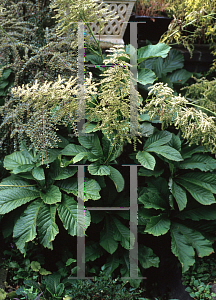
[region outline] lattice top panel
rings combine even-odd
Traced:
[[[117,19],[109,21],[105,25],[101,32],[101,36],[108,35],[112,35],[122,37],[126,28],[128,20],[129,20],[135,1],[136,0],[132,1],[128,1],[122,2],[118,1],[114,2],[108,1],[104,1],[108,6],[109,4],[109,10],[113,12],[117,13],[118,17]],[[91,25],[92,30],[95,35],[99,34],[100,27],[98,22],[95,22],[95,23]],[[106,7],[104,3],[100,4],[98,5],[103,7]]]

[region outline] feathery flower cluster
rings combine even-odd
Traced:
[[[189,107],[193,104],[188,101],[188,100],[183,97],[174,95],[174,91],[165,84],[161,83],[158,83],[153,86],[150,89],[149,95],[152,97],[149,103],[147,103],[144,109],[149,113],[150,118],[152,118],[156,115],[159,116],[162,123],[163,129],[169,125],[174,124],[177,128],[181,130],[184,138],[188,140],[190,145],[195,144],[201,144],[207,148],[209,148],[212,153],[216,153],[216,129],[215,116],[208,116],[199,106],[193,105],[193,107]]]

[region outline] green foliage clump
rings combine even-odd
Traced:
[[[211,299],[216,296],[216,294],[211,291],[211,287],[212,285],[215,281],[216,269],[215,264],[216,260],[214,254],[212,254],[212,255],[208,257],[204,257],[202,260],[198,258],[195,263],[183,276],[183,284],[188,287],[186,287],[186,291],[188,291],[191,297],[198,300],[205,299]]]
[[[188,0],[183,2],[179,0],[170,0],[168,9],[174,17],[174,19],[169,26],[168,31],[162,35],[160,42],[166,42],[170,43],[174,42],[183,44],[188,50],[192,54],[194,48],[194,44],[207,43],[211,45],[211,47],[215,47],[216,31],[215,24],[216,10],[216,6],[214,1],[208,0]]]

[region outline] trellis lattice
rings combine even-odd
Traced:
[[[119,45],[124,45],[123,36],[127,26],[127,22],[128,22],[131,15],[135,0],[119,1],[105,0],[104,3],[100,3],[100,6],[105,7],[105,3],[109,6],[109,10],[117,14],[118,18],[108,21],[105,25],[104,23],[104,27],[101,32],[100,39],[101,43],[101,47],[108,47],[108,45],[118,44]],[[95,35],[96,38],[99,39],[99,35],[100,27],[98,22],[96,22],[91,25],[92,30]]]

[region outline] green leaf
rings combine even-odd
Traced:
[[[73,162],[74,164],[80,161],[86,157],[87,157],[88,153],[86,152],[82,152],[80,153],[79,153],[73,158]]]
[[[74,156],[81,152],[86,152],[86,148],[83,147],[79,145],[72,144],[68,144],[61,152],[62,155],[70,156]]]
[[[110,171],[110,175],[108,175],[109,177],[114,183],[118,192],[121,192],[124,188],[124,179],[121,173],[116,169],[111,166],[108,166],[108,167]]]
[[[45,193],[41,191],[40,192],[40,197],[43,199],[44,203],[49,204],[54,204],[58,202],[61,202],[61,193],[58,187],[54,185],[52,185]]]
[[[98,158],[103,156],[103,152],[100,143],[100,141],[96,133],[92,136],[93,135],[85,136],[79,136],[78,141],[79,139],[80,144],[84,147],[88,149],[91,149],[91,153],[98,157]]]
[[[89,173],[93,175],[97,175],[101,176],[110,175],[111,172],[110,171],[109,167],[104,165],[100,165],[97,163],[96,163],[89,165],[88,168]]]
[[[95,65],[99,65],[103,64],[103,60],[99,54],[98,55],[96,54],[86,54],[85,56],[85,60],[86,62],[89,61],[93,64]]]
[[[144,68],[138,70],[138,83],[145,85],[148,84],[153,84],[156,79],[156,75],[155,74],[152,70]]]
[[[116,250],[116,252],[113,254],[108,256],[107,260],[106,261],[106,262],[103,267],[104,267],[104,268],[103,272],[104,270],[105,275],[109,275],[114,273],[113,272],[117,269],[115,268],[118,268],[120,263],[119,259],[119,255]]]
[[[77,203],[74,199],[74,198],[67,195],[63,195],[63,200],[60,204],[59,203],[57,208],[59,216],[62,222],[64,227],[68,232],[70,235],[75,236],[77,233],[77,226],[83,230],[86,230],[87,228],[90,224],[90,213],[86,209],[84,214],[79,214],[79,211],[77,214]]]
[[[83,194],[84,193],[80,192],[80,198],[83,199],[85,198],[85,201],[89,200],[90,199],[96,200],[100,199],[100,195],[99,192],[101,189],[101,188],[97,181],[93,179],[85,178],[84,187],[85,192],[83,196]],[[78,188],[77,185],[77,178],[70,178],[65,180],[64,180],[55,183],[59,188],[68,193],[73,193],[76,197],[77,195]]]
[[[12,71],[10,68],[6,68],[8,69],[4,69],[4,70],[1,77],[0,76],[0,80],[5,79],[7,79],[10,75]]]
[[[36,190],[31,190],[27,188],[23,187],[11,187],[13,188],[9,188],[1,190],[0,191],[0,214],[5,214],[15,209],[20,206],[29,202],[30,201],[35,199],[39,197],[39,192],[35,189]]]
[[[77,260],[72,258],[69,258],[66,262],[66,266],[70,266],[72,263],[77,262]]]
[[[143,61],[150,58],[159,57],[165,58],[168,54],[168,53],[171,48],[172,47],[170,47],[164,43],[159,43],[155,45],[150,45],[142,47],[139,49],[138,50],[138,64],[139,64]]]
[[[176,223],[172,223],[171,230],[170,228],[171,234],[171,249],[173,253],[179,260],[182,266],[182,273],[186,272],[189,268],[191,266],[195,263],[195,261],[194,257],[195,253],[192,246],[190,244],[187,239],[184,235],[179,228],[180,224]]]
[[[182,69],[181,70],[177,70],[174,72],[168,75],[167,74],[167,78],[173,83],[177,83],[175,84],[179,83],[183,84],[187,82],[186,81],[192,76],[192,73],[187,71],[188,70]]]
[[[204,153],[206,149],[202,146],[198,146],[198,147],[194,145],[188,146],[190,145],[187,145],[182,148],[182,152],[181,153],[183,158],[185,159],[190,158],[193,154],[198,153]]]
[[[148,151],[148,148],[152,148],[156,147],[161,146],[167,143],[171,140],[172,136],[172,134],[170,132],[166,131],[160,131],[153,134],[153,135],[148,138],[144,145],[143,151],[144,150]]]
[[[118,243],[113,237],[113,231],[112,226],[113,224],[108,216],[106,216],[105,223],[105,224],[102,230],[101,229],[100,238],[100,244],[108,253],[112,254],[116,251],[118,247]]]
[[[130,269],[131,266],[129,266],[129,257],[128,252],[126,249],[125,251],[121,251],[120,256],[120,262],[121,266],[120,271],[122,277],[129,277]],[[142,280],[137,278],[135,279],[122,279],[125,284],[126,284],[126,281],[130,281],[129,282],[131,286],[137,288],[139,287]],[[142,275],[138,266],[138,276],[141,277]],[[137,266],[133,266],[136,268],[137,270]]]
[[[179,166],[180,169],[196,169],[196,168],[202,171],[212,171],[216,169],[216,160],[208,155],[206,154],[195,154],[190,158],[188,158],[181,162]]]
[[[30,183],[26,181],[15,175],[12,175],[8,177],[3,179],[0,184],[0,191],[6,189],[19,188],[24,187],[28,190],[37,191],[37,187],[36,189],[35,185],[29,184]]]
[[[39,271],[41,267],[40,263],[36,261],[32,261],[30,267],[31,265],[31,269],[36,272],[38,272]]]
[[[25,164],[23,165],[22,165],[16,168],[11,172],[14,174],[16,174],[23,173],[31,171],[34,167],[36,165],[32,164]]]
[[[139,261],[142,267],[145,269],[152,267],[154,267],[158,268],[159,266],[160,259],[154,254],[152,249],[143,245],[139,245],[138,258]]]
[[[155,131],[155,127],[154,126],[153,127],[151,123],[147,122],[144,122],[141,124],[139,129],[142,136],[147,137],[151,136],[154,132]],[[144,116],[143,114],[142,116]]]
[[[181,220],[189,219],[194,221],[205,220],[215,220],[216,218],[216,213],[215,206],[211,206],[213,205],[209,206],[203,206],[195,208],[188,210],[186,210],[178,214],[178,218],[183,219]]]
[[[24,156],[24,153],[23,155],[22,151],[16,151],[11,154],[6,156],[4,160],[4,167],[8,170],[14,170],[18,167],[25,165],[31,165],[33,162],[33,160],[28,157]],[[23,172],[25,172],[24,170]]]
[[[0,89],[4,89],[7,85],[8,87],[9,81],[8,80],[3,80],[5,81],[0,81]]]
[[[39,274],[42,275],[47,276],[45,275],[53,274],[51,272],[46,270],[47,269],[42,268],[39,270]]]
[[[87,126],[87,122],[84,127],[84,132],[85,134],[98,131],[100,130],[97,128],[95,127],[97,127],[97,123],[89,123]]]
[[[204,188],[207,189],[213,193],[216,193],[216,174],[211,173],[195,172],[191,172],[186,174],[185,174],[182,176],[177,177],[184,180],[185,180],[191,183],[195,184]]]
[[[114,233],[113,237],[116,241],[120,241],[122,247],[129,250],[131,245],[133,248],[135,241],[134,233],[130,232],[129,228],[124,225],[116,218],[112,216],[112,221],[113,233]],[[129,243],[129,238],[130,240],[130,244]]]
[[[102,256],[104,252],[102,248],[100,247],[99,243],[96,243],[95,241],[91,241],[86,245],[85,250],[85,262],[92,261],[93,261]]]
[[[41,207],[42,203],[39,199],[36,201],[32,202],[23,213],[17,221],[14,227],[13,234],[17,247],[20,251],[20,252],[25,254],[25,244],[30,241],[34,240],[36,236],[36,223],[39,211]]]
[[[183,54],[179,51],[174,49],[171,49],[169,52],[168,56],[165,59],[159,58],[158,59],[154,61],[153,68],[157,76],[157,77],[161,78],[162,74],[165,75],[178,69],[182,69],[184,66],[184,58]]]
[[[176,226],[178,226],[178,230],[182,233],[187,240],[190,245],[192,245],[193,248],[196,249],[197,255],[200,257],[208,256],[214,251],[212,247],[212,243],[207,239],[199,232],[184,225],[175,223]]]
[[[72,167],[67,168],[64,167],[57,169],[55,174],[51,174],[53,179],[56,180],[61,180],[66,179],[72,177],[76,172],[77,174],[77,169],[76,167],[70,168]]]
[[[43,166],[38,166],[40,167],[35,167],[32,171],[32,173],[33,177],[37,180],[45,180],[45,176],[44,171],[42,167]]]
[[[176,135],[172,133],[172,137],[171,140],[166,144],[169,146],[175,149],[180,152],[181,152],[181,142],[180,138]]]
[[[187,200],[186,191],[180,187],[180,186],[175,183],[175,181],[172,181],[171,190],[174,197],[175,198],[180,211],[184,209],[185,208],[187,204]]]
[[[164,169],[157,169],[156,171],[157,166],[156,164],[156,168],[155,166],[154,170],[151,170],[143,168],[144,167],[139,168],[138,175],[139,176],[143,176],[148,177],[152,176],[157,177],[161,175],[162,173],[163,175]]]
[[[215,203],[216,203],[214,196],[210,191],[197,184],[191,183],[182,179],[176,178],[176,182],[183,186],[198,202],[204,205],[209,205]]]
[[[146,232],[155,236],[159,236],[167,233],[170,228],[171,222],[167,217],[162,214],[160,214],[160,215],[152,217],[149,222],[148,222],[146,226],[145,231]]]
[[[52,243],[59,232],[57,224],[55,222],[56,215],[56,211],[57,207],[53,205],[47,205],[43,203],[39,212],[37,223],[38,231],[40,242],[43,246],[52,250],[53,248]]]
[[[147,169],[154,170],[154,168],[156,163],[155,159],[152,155],[145,151],[139,151],[136,156],[137,160],[139,161],[141,165]]]
[[[182,161],[183,159],[180,153],[175,149],[169,146],[155,146],[153,147],[148,147],[146,150],[150,152],[154,152],[161,155],[170,160],[177,161]]]
[[[166,203],[163,198],[162,199],[158,193],[148,192],[146,193],[144,193],[137,199],[141,202],[139,203],[143,203],[145,208],[153,208],[157,210],[158,209],[162,210],[166,210],[167,206]]]

